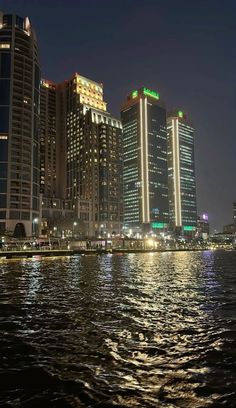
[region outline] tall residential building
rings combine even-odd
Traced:
[[[42,80],[40,90],[40,192],[45,197],[55,197],[57,194],[57,162],[58,158],[57,151],[57,102],[56,84],[47,80]]]
[[[169,187],[169,197],[170,219],[170,223],[173,229],[190,236],[196,228],[197,218],[196,193],[195,167],[194,148],[194,130],[184,113],[179,110],[168,115],[167,123],[168,137],[168,165]]]
[[[31,24],[28,17],[23,18],[16,15],[0,13],[0,233],[13,234],[17,236],[30,236],[35,229],[39,213],[39,104],[40,74],[38,48],[36,38]]]
[[[76,73],[72,78],[56,86],[49,81],[43,81],[41,87],[41,138],[43,142],[41,149],[41,187],[43,195],[47,197],[51,194],[71,204],[74,211],[74,219],[83,235],[92,236],[99,235],[108,236],[114,232],[119,233],[122,227],[123,215],[123,206],[122,199],[123,191],[122,168],[122,129],[121,122],[106,112],[106,103],[103,99],[103,85],[82,76]],[[56,112],[56,126],[54,120],[54,113]],[[49,201],[44,199],[43,204]],[[55,161],[53,155],[56,151]],[[56,202],[55,198],[52,202]]]
[[[78,217],[87,227],[87,235],[107,235],[120,232],[123,214],[122,193],[122,127],[120,121],[112,117],[106,111],[106,103],[103,99],[103,85],[77,74],[65,83],[66,91],[66,122],[65,131],[67,156],[66,160],[67,166],[66,170],[67,178],[66,187],[67,199],[74,201],[77,208]]]
[[[164,104],[160,100],[159,93],[144,87],[143,88],[133,91],[122,106],[121,117],[123,128],[123,139],[124,161],[123,175],[124,181],[124,224],[125,228],[138,232],[144,232],[151,231],[160,232],[167,228],[168,220],[168,181],[167,158],[167,141],[166,118],[166,110]]]

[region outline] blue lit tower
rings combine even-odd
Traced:
[[[168,115],[167,123],[168,141],[168,167],[169,191],[170,223],[173,229],[185,235],[192,235],[196,229],[197,219],[196,192],[195,167],[194,146],[194,130],[184,113],[179,110]]]
[[[29,236],[36,232],[39,219],[39,135],[38,131],[39,117],[39,102],[40,74],[37,41],[29,19],[0,12],[0,234],[6,233],[17,237],[24,236]]]
[[[122,107],[121,116],[123,128],[123,145],[124,165],[123,169],[124,189],[124,226],[128,229],[138,232],[144,233],[150,231],[161,232],[167,228],[168,220],[168,182],[167,159],[167,142],[166,119],[166,110],[164,105],[160,100],[159,93],[144,87],[131,93]]]

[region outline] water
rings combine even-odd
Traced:
[[[0,261],[1,312],[0,329],[0,407],[44,408],[73,407],[166,407],[236,407],[236,251],[192,252],[88,256],[38,260]]]

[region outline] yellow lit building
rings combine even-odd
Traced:
[[[53,199],[57,197],[70,205],[70,209],[74,210],[74,220],[79,221],[87,236],[100,236],[109,237],[113,232],[120,233],[122,228],[123,210],[122,196],[123,191],[122,168],[122,126],[120,121],[110,115],[106,110],[106,103],[103,99],[103,84],[91,80],[76,73],[71,78],[56,86],[56,92],[50,81],[44,80],[41,85],[41,100],[42,104],[41,127],[41,138],[44,143],[41,149],[41,193],[46,196],[43,202],[50,202],[48,192],[52,191]],[[52,121],[56,111],[56,122]],[[42,213],[47,215],[46,210]]]
[[[73,84],[75,84],[74,92],[76,92],[79,96],[79,101],[81,104],[85,104],[97,109],[104,111],[106,111],[106,102],[103,101],[103,85],[104,84],[95,82],[89,79],[84,77],[77,73],[76,72],[73,78]]]

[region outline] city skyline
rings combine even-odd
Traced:
[[[233,18],[235,7],[232,2],[226,2],[222,10],[220,2],[208,2],[207,6],[199,2],[197,11],[193,4],[186,8],[186,2],[155,2],[130,1],[126,7],[126,13],[122,13],[117,4],[110,5],[105,1],[99,2],[100,8],[92,1],[89,15],[90,23],[87,28],[80,17],[88,12],[88,7],[79,2],[70,1],[68,8],[62,2],[58,2],[55,14],[50,14],[55,6],[54,1],[42,2],[38,5],[34,2],[11,1],[11,12],[29,16],[36,30],[41,56],[42,76],[57,82],[77,72],[104,83],[106,91],[105,99],[110,101],[108,110],[117,116],[121,103],[130,91],[144,84],[159,91],[168,108],[180,107],[191,117],[196,133],[196,158],[198,213],[208,212],[211,226],[220,229],[232,220],[232,203],[235,198],[233,171],[235,143],[233,136],[233,116],[235,85],[232,81],[235,68],[235,58],[230,51],[233,46]],[[0,6],[3,11],[9,12],[9,2],[1,1]],[[141,22],[144,29],[140,32],[130,29]],[[149,25],[149,42],[144,34]],[[170,56],[175,63],[170,67]],[[157,21],[154,31],[153,20]],[[80,24],[74,24],[77,17]],[[109,28],[109,38],[105,35]],[[55,22],[50,25],[52,17]],[[81,12],[76,15],[77,8]],[[167,9],[169,21],[167,25]],[[94,52],[91,57],[91,48]]]

